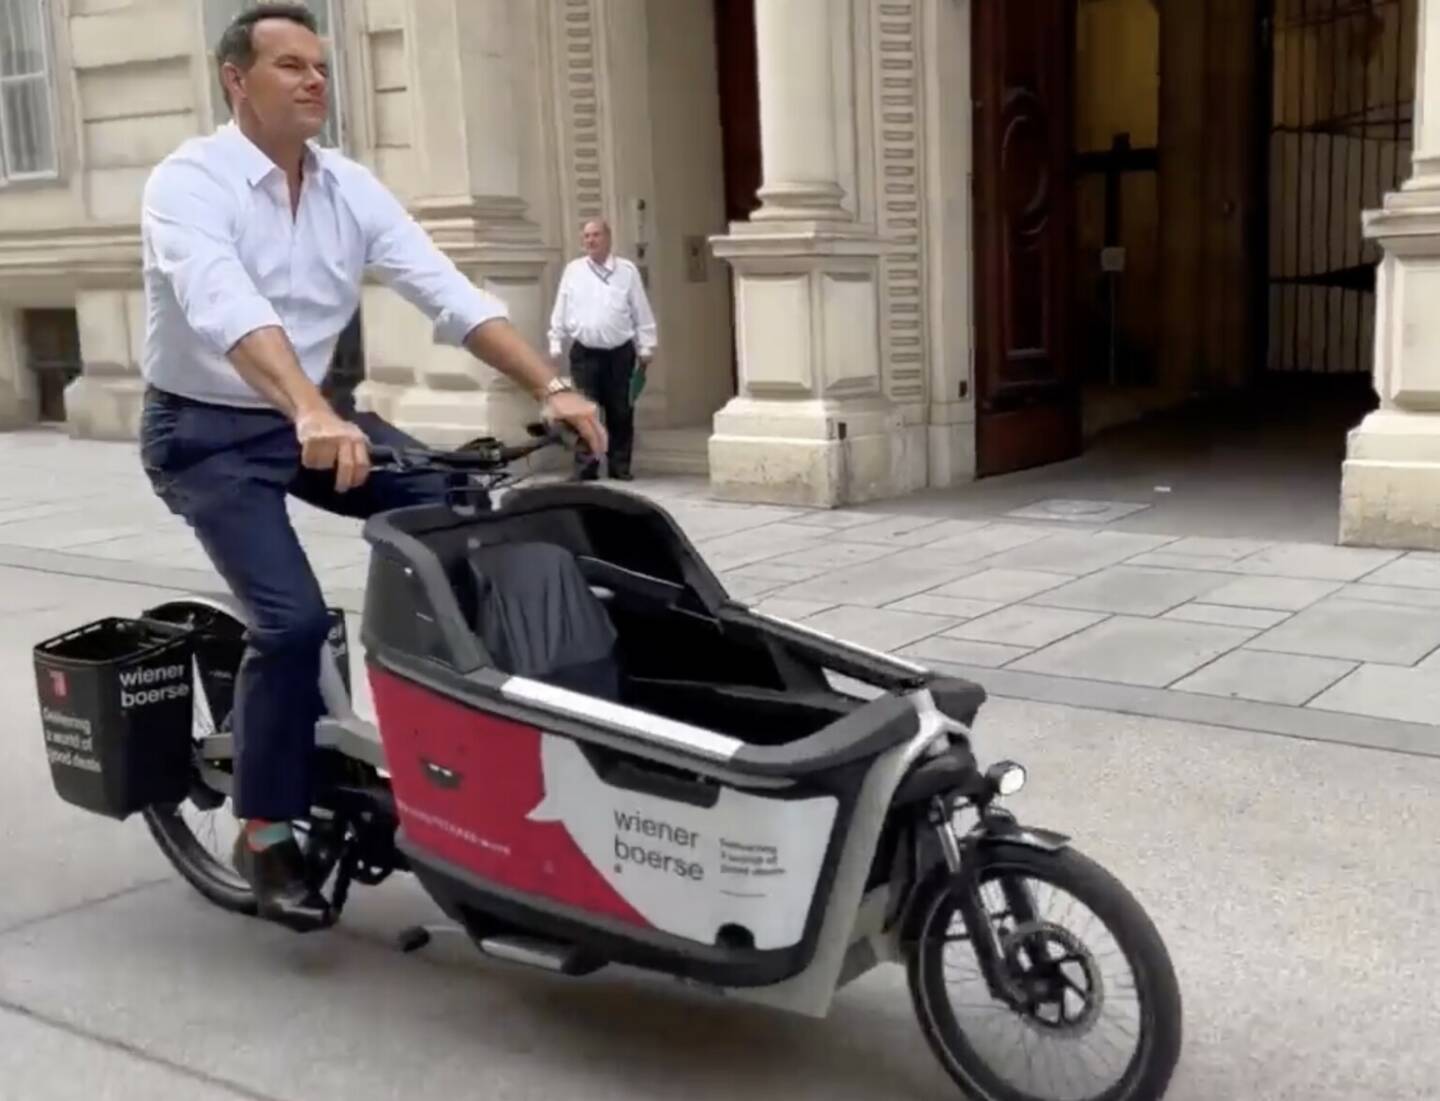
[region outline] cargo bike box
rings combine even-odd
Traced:
[[[755,612],[733,601],[667,513],[629,493],[561,485],[526,490],[495,510],[463,515],[446,506],[405,509],[369,521],[364,532],[373,549],[363,627],[370,679],[407,862],[448,913],[473,931],[522,928],[590,947],[599,958],[654,967],[727,986],[770,985],[807,968],[849,838],[853,837],[882,882],[891,856],[880,843],[886,809],[862,799],[879,759],[913,742],[922,722],[908,693],[924,686],[951,722],[970,723],[984,690]]]

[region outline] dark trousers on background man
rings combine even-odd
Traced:
[[[637,359],[634,341],[612,349],[594,349],[575,342],[570,349],[571,372],[576,386],[601,409],[609,439],[608,465],[610,477],[629,478],[634,434],[634,412],[631,400],[631,385]],[[589,481],[598,477],[600,456],[593,455],[582,441],[576,451],[576,476]]]

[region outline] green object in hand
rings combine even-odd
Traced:
[[[644,389],[647,379],[647,370],[637,367],[632,373],[632,377],[630,381],[629,395],[630,405],[635,405]]]

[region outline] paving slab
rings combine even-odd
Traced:
[[[921,546],[973,532],[985,526],[984,521],[957,521],[941,520],[934,517],[908,516],[890,516],[864,524],[843,528],[835,532],[835,537],[841,541],[875,543],[891,547],[910,546]]]
[[[81,547],[85,545],[145,535],[150,529],[145,525],[137,523],[112,523],[90,526],[70,515],[35,520],[20,521],[0,526],[0,541],[7,545],[57,549]]]
[[[867,512],[842,509],[827,510],[821,509],[800,511],[792,518],[794,523],[836,531],[872,523],[891,515],[883,512]]]
[[[255,1101],[255,1094],[212,1081],[208,1076],[161,1062],[29,1014],[0,1007],[0,1101]]]
[[[1440,554],[1415,552],[1382,567],[1367,576],[1366,580],[1369,584],[1440,590]]]
[[[1122,616],[1117,616],[1013,663],[1018,670],[1152,687],[1166,687],[1242,644],[1255,634],[1246,629]]]
[[[1228,575],[1196,571],[1168,570],[1127,566],[1113,567],[1034,597],[1034,602],[1047,606],[1100,612],[1155,616],[1212,591],[1228,582]]]
[[[1301,706],[1356,669],[1356,663],[1286,654],[1239,651],[1227,654],[1173,685],[1175,690],[1297,706]]]
[[[785,583],[771,578],[758,578],[748,575],[743,571],[720,572],[718,578],[729,594],[737,600],[747,602],[753,601],[783,587]]]
[[[757,506],[729,505],[699,501],[680,500],[667,503],[667,509],[692,540],[708,539],[751,529],[784,520],[790,520],[800,515],[799,510]]]
[[[923,592],[884,606],[894,610],[911,611],[960,619],[973,619],[1006,606],[1002,602],[963,598],[945,597]]]
[[[839,569],[872,561],[895,553],[891,547],[866,543],[849,543],[834,539],[786,551],[766,561],[774,561],[791,566],[813,568],[817,571]]]
[[[825,567],[799,564],[788,557],[776,560],[764,560],[748,564],[731,572],[758,579],[773,580],[782,583],[792,584],[810,579],[831,572]]]
[[[926,544],[926,550],[933,552],[944,552],[957,562],[974,561],[992,556],[1054,535],[1067,533],[1049,526],[991,523],[979,528]]]
[[[1298,614],[1284,623],[1260,635],[1247,644],[1250,649],[1273,651],[1370,663],[1412,666],[1440,646],[1440,617],[1431,609],[1369,603],[1333,597]]]
[[[1283,577],[1346,581],[1356,581],[1400,557],[1402,552],[1376,549],[1329,546],[1318,544],[1280,544],[1240,560],[1236,565],[1241,572]]]
[[[806,625],[836,637],[878,650],[889,651],[926,637],[942,632],[957,624],[955,620],[937,616],[866,607],[838,606],[807,618]]]
[[[848,568],[831,571],[815,578],[792,585],[776,594],[782,598],[879,607],[933,589],[975,572],[975,567],[959,563],[944,564],[916,562],[908,556],[895,555]]]
[[[207,569],[211,567],[208,557],[194,536],[189,531],[180,533],[155,532],[87,544],[76,549],[77,553],[90,557],[188,569]]]
[[[1114,532],[1070,533],[1052,536],[1010,549],[994,556],[995,561],[1011,569],[1032,569],[1080,576],[1114,565],[1138,554],[1149,552],[1170,542],[1167,537]]]
[[[834,605],[823,602],[801,600],[781,597],[767,596],[756,605],[757,610],[780,618],[798,622],[825,611]]]
[[[1364,583],[1346,584],[1336,595],[1349,599],[1373,603],[1391,604],[1409,607],[1426,607],[1440,609],[1440,591],[1427,589],[1386,586]]]
[[[1166,546],[1165,552],[1181,555],[1222,558],[1234,561],[1265,551],[1273,545],[1269,542],[1258,540],[1218,538],[1192,536],[1179,539]]]
[[[1440,669],[1428,668],[1406,669],[1380,665],[1363,665],[1310,703],[1311,708],[1369,716],[1397,721],[1427,724],[1440,727]]]
[[[1274,626],[1288,619],[1291,613],[1280,611],[1243,607],[1236,607],[1200,602],[1191,602],[1165,612],[1162,618],[1199,623],[1266,629]]]
[[[955,663],[986,668],[998,668],[1032,652],[1030,648],[960,639],[944,635],[921,640],[899,650],[897,654],[924,662]]]
[[[1072,580],[1067,575],[1038,571],[1013,570],[1006,568],[992,568],[982,570],[969,576],[932,589],[929,595],[995,601],[1007,603],[1026,599],[1056,588]]]
[[[786,520],[699,541],[700,552],[712,569],[731,569],[761,561],[819,544],[826,539],[826,530],[818,527],[801,525]]]
[[[1018,604],[971,620],[945,632],[946,637],[980,642],[995,643],[1031,649],[1042,647],[1092,626],[1106,618],[1104,614]]]
[[[1206,603],[1245,608],[1285,611],[1299,611],[1340,590],[1344,585],[1340,582],[1274,577],[1246,577],[1228,583],[1206,594]]]
[[[1239,573],[1237,560],[1228,557],[1213,555],[1183,554],[1173,552],[1168,546],[1160,550],[1139,554],[1127,560],[1128,565],[1172,569]]]

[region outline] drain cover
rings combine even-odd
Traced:
[[[1097,523],[1109,522],[1150,507],[1129,502],[1077,499],[1047,499],[1008,513],[1012,517],[1018,518]]]

